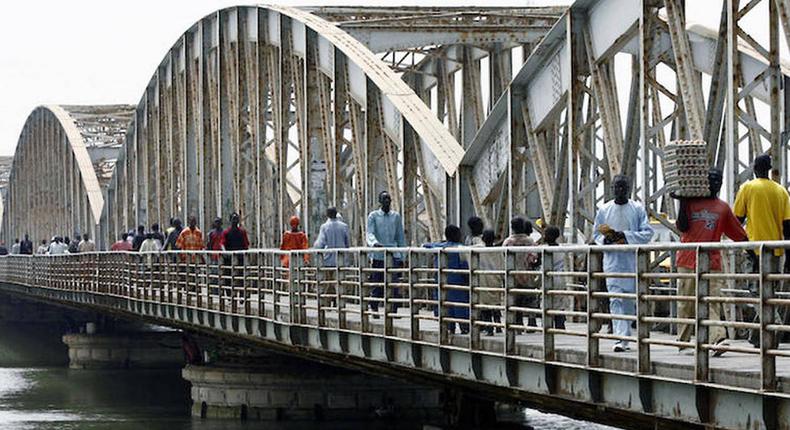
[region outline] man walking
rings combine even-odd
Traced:
[[[713,167],[708,174],[710,193],[709,197],[695,198],[679,198],[680,206],[676,226],[681,232],[681,243],[698,242],[719,242],[723,234],[735,241],[747,241],[746,233],[726,202],[720,200],[718,196],[723,180],[722,170]],[[695,273],[697,263],[695,250],[679,250],[676,255],[677,273]],[[726,345],[727,333],[724,326],[708,326],[708,343],[718,345]],[[677,307],[678,318],[694,318],[696,314],[695,309],[696,304],[692,301],[679,301]],[[695,279],[684,279],[677,280],[679,296],[696,296]],[[722,272],[721,251],[708,251],[709,271],[715,273]],[[723,303],[709,303],[709,319],[719,321],[724,315]],[[709,283],[709,296],[721,296],[724,280],[712,279]],[[689,342],[694,326],[685,324],[680,327],[678,341]],[[712,356],[721,356],[724,350],[715,350]]]
[[[645,209],[641,204],[629,199],[630,191],[630,182],[628,177],[624,175],[615,175],[612,184],[612,191],[615,199],[606,203],[597,212],[594,225],[594,241],[600,245],[633,244],[643,244],[649,242],[654,233],[649,224]],[[636,269],[636,257],[634,251],[605,251],[603,260],[604,273],[634,273]],[[631,278],[608,278],[605,283],[609,293],[627,293],[631,294],[635,292],[635,280]],[[635,315],[635,304],[633,299],[610,298],[610,312],[615,315]],[[631,336],[631,321],[614,319],[613,322],[614,334],[618,336]],[[613,351],[620,352],[628,350],[628,341],[618,340],[613,347]]]
[[[337,218],[337,209],[334,207],[329,207],[326,211],[327,220],[321,225],[317,239],[313,248],[322,249],[343,249],[350,247],[349,233],[349,229],[347,224]],[[323,265],[332,267],[336,265],[336,252],[328,252],[323,254]]]
[[[24,235],[24,239],[20,244],[20,254],[25,255],[32,255],[33,253],[33,243],[30,241],[28,233]]]
[[[391,210],[391,195],[386,191],[381,191],[378,197],[380,208],[369,213],[367,223],[366,240],[368,247],[406,247],[402,220],[400,214]],[[381,252],[371,253],[371,264],[373,268],[385,268],[385,254]],[[384,283],[384,272],[375,272],[371,274],[370,281],[374,283]],[[392,253],[393,262],[392,267],[402,267],[401,253]],[[373,287],[371,295],[378,298],[384,297],[382,287]],[[378,311],[378,301],[370,301],[370,307],[374,312]],[[398,296],[398,290],[394,289],[394,296]]]
[[[96,248],[95,242],[89,238],[89,236],[86,232],[83,236],[83,240],[79,243],[78,250],[80,253],[87,252],[95,252]]]
[[[746,232],[750,241],[790,240],[790,201],[787,191],[780,185],[769,178],[771,167],[771,155],[764,154],[759,156],[754,160],[753,167],[755,178],[743,184],[738,191],[734,205],[734,214],[742,222],[746,221]],[[780,269],[781,258],[784,253],[783,249],[775,249],[771,259],[771,265],[777,273]],[[760,345],[759,330],[751,330],[749,342],[756,346]],[[783,307],[779,311],[780,321],[788,322],[787,308]],[[788,272],[790,260],[785,260],[784,271]]]

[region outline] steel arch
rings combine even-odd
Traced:
[[[19,138],[11,168],[3,215],[3,237],[7,243],[28,233],[33,241],[48,239],[53,235],[69,235],[73,232],[88,233],[95,237],[104,204],[102,181],[95,170],[102,168],[102,163],[112,162],[113,139],[124,132],[130,106],[109,106],[105,107],[45,105],[37,108],[28,116]]]
[[[463,155],[463,148],[408,85],[364,45],[330,22],[301,10],[280,6],[251,6],[226,8],[204,17],[183,34],[164,57],[139,102],[109,188],[102,226],[109,236],[137,224],[165,223],[169,217],[195,215],[204,227],[215,217],[239,211],[255,246],[269,247],[278,245],[280,232],[291,214],[301,214],[308,233],[316,234],[327,205],[337,205],[353,227],[355,243],[362,243],[366,213],[374,206],[377,191],[389,188],[414,241],[437,237],[445,212],[445,178],[453,175]],[[428,209],[418,217],[417,207]]]

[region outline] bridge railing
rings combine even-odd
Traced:
[[[789,331],[790,296],[784,290],[790,275],[782,273],[781,258],[774,254],[790,247],[790,242],[663,244],[639,246],[585,246],[482,248],[373,248],[290,251],[268,250],[141,253],[110,252],[52,256],[11,256],[0,258],[0,281],[48,291],[99,295],[139,303],[168,304],[221,314],[435,345],[442,348],[535,361],[706,384],[724,385],[759,391],[781,392],[777,362],[790,359],[790,350],[782,348],[777,340]],[[606,255],[635,260],[635,271],[605,271]],[[690,252],[697,263],[694,270],[677,266],[678,252]],[[616,341],[633,344],[633,352],[608,352]],[[760,345],[756,348],[742,339],[751,336]],[[619,333],[606,330],[611,320]],[[748,257],[747,251],[757,251],[756,261]],[[737,366],[741,376],[733,376],[733,366]],[[725,335],[730,342],[717,343]],[[711,357],[726,352],[725,358]]]

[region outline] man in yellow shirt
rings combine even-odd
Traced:
[[[746,231],[750,241],[790,240],[790,197],[784,187],[769,178],[769,174],[771,170],[771,155],[764,154],[757,157],[754,161],[753,168],[755,179],[744,183],[740,188],[737,194],[733,211],[736,216],[742,222],[746,221]],[[773,267],[778,271],[783,250],[779,249],[774,251]],[[759,346],[759,332],[753,330],[750,334],[750,341],[754,346]],[[787,321],[787,310],[783,307],[780,313],[781,321]],[[790,259],[786,259],[783,271],[788,272]],[[780,282],[777,289],[782,289]]]

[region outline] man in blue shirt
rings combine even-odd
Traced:
[[[622,175],[616,175],[612,183],[612,190],[615,198],[601,207],[596,215],[594,226],[594,241],[600,245],[631,244],[643,244],[649,242],[654,233],[649,224],[646,212],[642,205],[629,199],[630,189],[629,177]],[[605,273],[634,273],[636,269],[636,256],[634,251],[608,251],[604,253],[603,267]],[[609,293],[635,293],[635,278],[610,278],[605,281]],[[632,299],[610,298],[610,310],[613,315],[635,315],[635,303]],[[624,320],[613,320],[614,333],[619,336],[631,336],[631,322]],[[616,352],[622,352],[628,350],[628,341],[618,340],[612,349]]]
[[[445,300],[442,304],[442,307],[447,309],[446,316],[452,318],[465,319],[469,319],[469,291],[451,289],[447,289],[445,296]],[[426,243],[422,246],[426,248],[456,248],[464,246],[461,242],[461,232],[460,228],[451,224],[445,228],[445,242]],[[468,263],[461,253],[455,252],[447,252],[446,269],[469,269]],[[469,282],[468,275],[460,273],[450,273],[441,281],[446,281],[446,285],[450,285],[469,286]],[[459,323],[461,334],[469,334],[469,323]],[[450,321],[447,325],[448,331],[452,334],[455,330],[455,323]],[[464,304],[461,306],[448,305],[447,302],[454,302]],[[433,299],[437,299],[438,295],[435,289],[432,293]],[[438,315],[438,309],[434,308],[434,315]]]
[[[367,223],[366,240],[368,247],[406,247],[401,216],[396,212],[391,210],[391,195],[386,191],[382,191],[378,197],[380,208],[371,212],[368,216]],[[384,268],[384,252],[376,252],[370,254],[372,268]],[[389,267],[402,267],[402,257],[400,253],[392,253],[393,261]],[[376,272],[370,276],[370,282],[379,283],[384,282],[384,273]],[[372,291],[372,297],[383,297],[382,287],[374,287]],[[370,302],[370,307],[375,313],[378,309],[378,301]],[[399,296],[397,287],[394,291],[394,296]]]
[[[327,220],[320,228],[318,237],[313,248],[322,249],[343,249],[349,247],[349,229],[347,224],[337,218],[338,213],[336,207],[329,207],[326,211]],[[336,252],[328,252],[323,254],[323,262],[324,266],[336,266]]]

